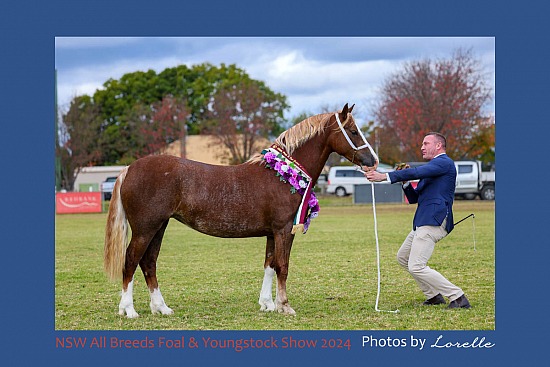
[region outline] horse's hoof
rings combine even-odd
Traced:
[[[296,312],[287,304],[283,305],[278,305],[277,310],[280,313],[287,315],[295,316],[296,314]]]
[[[130,319],[138,318],[139,316],[139,314],[132,308],[128,308],[126,309],[122,308],[120,309],[119,310],[119,315],[124,316],[126,313],[126,317]]]
[[[260,311],[267,312],[271,312],[275,311],[275,302],[274,304],[272,300],[269,300],[265,301],[261,301],[259,302],[261,307],[260,306]]]
[[[159,306],[158,307],[156,306],[151,305],[151,310],[153,315],[154,314],[171,315],[175,312],[173,310],[165,305]]]

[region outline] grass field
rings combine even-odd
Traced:
[[[376,312],[377,276],[376,251],[372,210],[370,205],[352,206],[350,198],[339,199],[327,197],[320,199],[321,211],[306,235],[297,235],[292,249],[287,289],[291,306],[297,311],[296,316],[260,312],[257,301],[263,278],[265,238],[221,239],[200,234],[175,221],[171,221],[166,232],[158,263],[159,284],[166,302],[176,313],[171,316],[152,315],[149,309],[149,295],[140,269],[135,275],[134,304],[140,318],[131,320],[117,314],[121,285],[109,281],[103,272],[102,257],[106,214],[56,215],[55,266],[55,326],[57,330],[379,330],[493,330],[495,326],[495,219],[494,202],[476,201],[456,201],[454,210],[455,222],[473,212],[476,220],[469,219],[458,225],[450,235],[438,244],[429,264],[465,291],[473,307],[469,310],[448,310],[443,306],[421,306],[424,298],[413,279],[396,263],[395,254],[409,230],[416,205],[377,204],[382,280],[379,308],[386,310],[400,309],[398,314]],[[474,222],[476,249],[473,240]]]

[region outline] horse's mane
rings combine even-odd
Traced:
[[[321,133],[324,129],[329,120],[331,113],[326,113],[309,117],[280,134],[278,138],[274,142],[285,150],[290,155],[298,148],[304,143],[315,136]]]
[[[323,132],[330,118],[335,113],[325,113],[312,116],[293,126],[279,135],[275,141],[275,143],[281,147],[290,155],[303,144],[315,136]],[[262,155],[258,153],[250,158],[249,163],[256,163],[262,161]],[[348,118],[343,123],[344,125],[352,119]]]

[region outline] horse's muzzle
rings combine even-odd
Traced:
[[[379,163],[377,159],[372,156],[371,156],[366,159],[362,159],[361,161],[363,169],[367,171],[370,170],[376,170],[377,168]]]

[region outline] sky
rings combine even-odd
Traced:
[[[383,83],[389,76],[401,69],[405,62],[427,58],[433,59],[448,58],[459,48],[471,49],[475,58],[480,60],[482,69],[494,91],[495,77],[495,41],[492,37],[252,37],[70,37],[57,37],[55,41],[55,65],[57,72],[57,84],[58,106],[66,109],[74,96],[85,94],[91,95],[109,79],[119,79],[123,74],[152,69],[158,73],[165,69],[183,64],[190,66],[207,62],[214,65],[235,64],[253,78],[264,81],[269,88],[276,92],[286,95],[291,108],[285,115],[289,119],[303,112],[315,114],[323,112],[321,108],[342,106],[346,103],[355,104],[354,113],[356,120],[369,119],[372,115],[373,107]],[[485,109],[487,113],[494,113],[495,108],[493,100]]]

